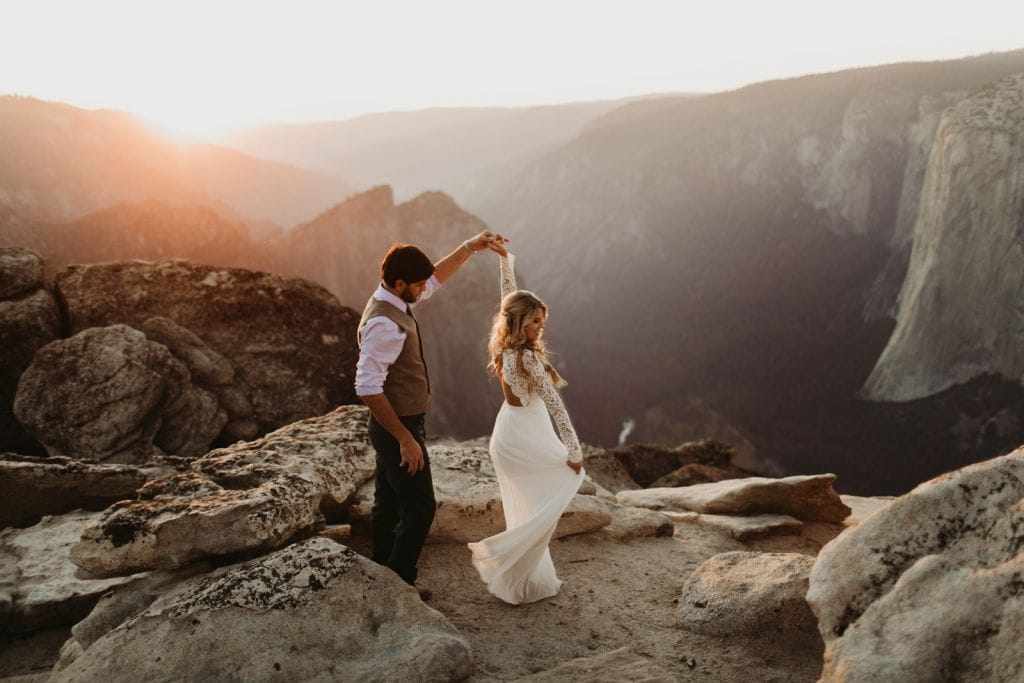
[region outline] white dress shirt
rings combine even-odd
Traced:
[[[368,319],[359,336],[360,353],[356,368],[355,389],[357,396],[377,395],[382,393],[388,369],[397,359],[404,345],[406,334],[397,323],[383,315]],[[399,297],[388,291],[382,282],[372,296],[375,300],[388,302],[403,312],[407,312],[407,304]],[[426,282],[426,287],[414,306],[432,296],[441,286],[441,282],[433,274]]]

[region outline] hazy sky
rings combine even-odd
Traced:
[[[703,2],[648,0],[372,0],[346,1],[178,0],[162,2],[143,0],[0,0],[0,94],[25,94],[91,108],[113,108],[134,112],[173,129],[200,136],[218,136],[240,126],[267,122],[342,119],[365,112],[438,106],[541,104],[671,91],[717,91],[767,79],[899,61],[941,59],[1024,47],[1024,1],[1020,0],[843,0],[722,0]]]

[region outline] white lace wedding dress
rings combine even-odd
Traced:
[[[577,474],[567,464],[567,460],[582,462],[580,445],[563,403],[540,360],[529,350],[523,351],[523,365],[536,389],[532,392],[512,350],[505,350],[502,371],[506,382],[522,406],[518,407],[504,402],[498,413],[490,441],[489,450],[498,480],[506,524],[504,532],[469,545],[473,563],[491,593],[505,602],[518,605],[557,595],[562,583],[557,577],[548,546],[558,520],[576,493],[583,480],[583,471]],[[502,297],[516,289],[513,267],[515,257],[501,258]],[[552,426],[552,418],[558,427],[561,441]]]

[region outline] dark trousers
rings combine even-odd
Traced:
[[[424,455],[424,467],[413,475],[409,475],[407,467],[401,467],[401,455],[399,442],[371,416],[368,428],[370,441],[376,452],[375,493],[371,522],[374,561],[390,568],[411,586],[416,582],[417,562],[434,517],[436,506],[429,460],[425,443],[424,415],[399,417],[420,445]]]

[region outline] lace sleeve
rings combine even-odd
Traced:
[[[503,353],[502,374],[505,381],[514,395],[518,398],[522,406],[527,406],[529,402],[529,390],[527,380],[518,367],[516,360],[516,353],[511,349],[505,349]]]
[[[543,365],[532,352],[527,350],[523,354],[523,362],[526,369],[530,374],[534,385],[538,390],[559,433],[562,441],[568,450],[569,460],[574,463],[582,461],[582,451],[577,435],[572,425],[567,411],[559,393],[552,383],[550,377],[545,370]]]
[[[507,257],[504,256],[500,257],[500,265],[501,293],[502,299],[509,294],[517,290],[514,268],[515,256],[509,253]]]

